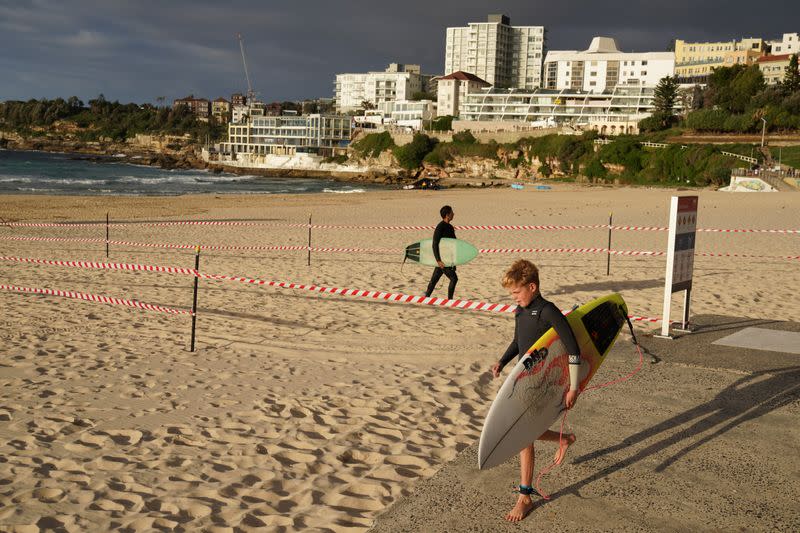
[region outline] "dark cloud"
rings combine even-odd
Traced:
[[[800,32],[800,2],[768,1],[755,4],[739,0],[681,1],[638,4],[623,0],[542,2],[538,1],[431,1],[409,0],[398,2],[306,0],[302,2],[248,1],[215,2],[178,0],[129,2],[121,0],[0,0],[0,100],[78,95],[85,100],[102,93],[109,99],[144,102],[164,96],[169,100],[192,93],[211,98],[247,90],[236,34],[243,34],[251,80],[263,99],[267,101],[332,96],[335,73],[381,70],[390,62],[420,63],[425,73],[442,74],[444,58],[445,28],[485,20],[487,13],[506,13],[514,25],[543,25],[548,29],[548,49],[585,49],[594,35],[614,36],[625,51],[661,51],[676,37],[691,40],[723,40],[754,36],[775,38],[786,32]]]

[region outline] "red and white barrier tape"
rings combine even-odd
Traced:
[[[138,242],[109,240],[94,238],[68,238],[44,237],[0,236],[0,240],[19,241],[62,242],[89,243],[98,243],[103,244],[107,242],[112,245],[123,246],[193,250],[198,246],[187,244],[157,243],[142,243]],[[285,245],[263,246],[254,245],[244,246],[220,245],[198,245],[202,250],[217,251],[304,251],[310,248],[305,245]],[[355,252],[378,253],[401,253],[403,249],[372,248],[374,249],[361,248],[329,247],[310,247],[311,251],[322,252]]]
[[[158,305],[144,303],[139,301],[71,291],[67,291],[52,289],[21,287],[8,285],[0,285],[0,290],[5,290],[23,293],[31,293],[52,296],[56,296],[103,303],[113,305],[119,305],[157,312],[175,315],[192,315],[191,310],[170,308]]]
[[[620,256],[665,256],[666,252],[657,251],[611,250],[604,248],[493,248],[491,249],[479,249],[480,254],[544,253],[607,253]],[[205,245],[199,245],[202,250],[213,251],[308,251],[309,247],[305,245],[245,246]],[[323,253],[373,253],[398,254],[403,253],[404,249],[377,248],[336,247],[310,247],[311,251]],[[21,241],[95,243],[105,243],[105,239],[41,237],[0,236],[0,240]],[[186,244],[156,243],[143,243],[128,241],[120,241],[108,240],[110,245],[189,250],[194,250],[197,246]],[[746,254],[726,253],[696,252],[695,256],[712,257],[723,257],[800,260],[800,256],[763,256]]]
[[[0,261],[4,261],[33,264],[37,264],[85,269],[119,270],[130,271],[141,271],[188,275],[196,276],[198,274],[196,270],[190,268],[162,266],[120,263],[112,263],[81,261],[70,261],[52,260],[33,258],[25,258],[4,256],[0,256]]]
[[[212,221],[177,221],[112,223],[108,226],[119,227],[136,226],[153,227],[176,226],[252,226],[310,228],[319,229],[351,229],[374,230],[432,230],[435,226],[427,225],[354,225],[327,224],[287,223],[248,221]],[[624,231],[667,231],[668,227],[642,226],[619,226],[604,224],[592,225],[467,225],[455,226],[457,230],[500,231],[543,230],[571,230],[594,229],[612,229]],[[698,228],[697,232],[731,233],[800,234],[800,229],[736,229]],[[104,222],[86,223],[28,223],[10,222],[2,225],[12,227],[42,227],[79,228],[105,226]]]
[[[630,256],[643,255],[654,256],[665,255],[665,252],[643,251],[610,250],[606,248],[518,248],[516,249],[506,248],[500,249],[479,249],[480,254],[488,254],[527,253],[551,253],[555,252],[572,253],[609,253],[612,255],[621,255]]]
[[[190,268],[134,264],[47,260],[30,258],[0,257],[0,260],[77,268],[156,272],[175,274],[190,275],[205,279],[217,281],[235,281],[249,284],[310,291],[321,293],[363,298],[380,301],[426,305],[446,308],[501,313],[513,313],[517,306],[512,304],[503,304],[466,300],[452,300],[441,298],[419,296],[372,290],[355,289],[309,285],[291,282],[281,282],[242,277],[202,273]],[[176,314],[192,313],[190,311],[174,310],[128,300],[122,300],[101,296],[56,291],[60,297],[73,293],[80,296],[69,296],[87,300],[100,301],[104,303],[115,303]],[[642,317],[630,315],[631,321],[644,322],[661,322],[659,318]],[[29,289],[11,288],[23,292],[33,292],[49,291],[42,294],[50,294],[54,291],[47,289]]]

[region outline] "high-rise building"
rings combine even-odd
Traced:
[[[468,27],[448,27],[446,31],[445,74],[461,71],[469,72],[497,87],[533,89],[541,86],[541,75],[545,41],[545,30],[543,26],[511,26],[509,17],[501,14],[493,14],[488,16],[487,22],[469,23]]]
[[[675,55],[671,52],[626,53],[619,50],[614,39],[607,37],[595,37],[586,51],[549,51],[544,64],[544,87],[548,89],[582,91],[593,93],[602,93],[610,90],[618,85],[642,85],[654,88],[663,77],[674,75]]]

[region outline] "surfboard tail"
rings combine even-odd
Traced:
[[[416,262],[420,262],[420,243],[414,243],[406,247],[404,260],[409,259]]]

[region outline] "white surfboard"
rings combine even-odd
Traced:
[[[487,469],[501,464],[531,444],[549,428],[564,410],[564,397],[569,388],[568,352],[553,328],[547,331],[515,365],[500,388],[486,418],[479,444],[479,469]],[[582,360],[580,370],[580,390],[584,389],[607,355],[624,324],[627,316],[627,306],[619,294],[612,294],[583,305],[566,316],[579,345]]]

